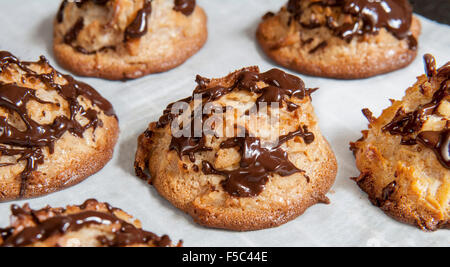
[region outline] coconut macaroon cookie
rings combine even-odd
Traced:
[[[417,83],[406,91],[406,95],[401,102],[392,100],[392,106],[383,111],[382,115],[378,118],[373,117],[370,111],[363,110],[370,123],[368,131],[363,131],[363,138],[350,145],[355,154],[357,167],[362,173],[356,180],[361,189],[367,192],[372,203],[397,220],[415,225],[424,230],[436,230],[440,228],[450,228],[450,120],[450,62],[437,70],[435,60],[430,54],[425,56],[427,75],[419,76]]]
[[[321,133],[311,102],[310,94],[316,89],[306,89],[302,80],[277,69],[260,74],[258,67],[250,67],[235,72],[221,79],[209,79],[197,76],[197,86],[192,96],[169,105],[158,122],[151,123],[149,127],[139,138],[135,166],[137,175],[150,181],[159,193],[175,206],[189,214],[200,224],[210,227],[243,231],[260,229],[278,226],[301,215],[308,207],[317,203],[328,203],[327,193],[334,182],[337,170],[335,155]],[[181,135],[178,129],[184,130]]]
[[[5,51],[0,51],[0,201],[41,196],[75,184],[101,169],[111,159],[118,134],[118,122],[111,104],[92,88],[86,84],[74,80],[71,76],[61,74],[51,67],[45,58],[41,57],[38,62],[22,62],[10,53]]]
[[[384,0],[380,1],[360,0],[291,0],[276,14],[270,12],[265,15],[257,31],[257,38],[262,48],[267,55],[279,64],[305,74],[324,77],[347,79],[356,79],[369,77],[403,68],[411,63],[417,54],[417,41],[421,28],[419,20],[412,13],[412,9],[407,0]]]
[[[27,203],[22,208],[14,204],[11,208],[12,215],[11,220],[11,226],[0,230],[0,247],[163,247],[174,246],[167,234],[161,237],[141,229],[141,224],[139,220],[135,220],[132,216],[117,208],[113,207],[107,203],[101,203],[91,198],[81,205],[77,206],[69,206],[65,208],[53,208],[48,206],[39,210],[32,210]],[[182,246],[180,241],[177,246]]]
[[[207,19],[203,9],[197,6],[195,0],[87,0],[73,1],[63,0],[54,23],[54,50],[56,58],[61,65],[78,75],[98,77],[113,80],[137,78],[151,73],[162,72],[177,67],[198,51],[205,44],[207,37]]]

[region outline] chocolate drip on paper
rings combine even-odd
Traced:
[[[245,69],[237,75],[236,83],[228,87],[220,86],[208,87],[210,80],[197,75],[196,81],[199,86],[193,91],[193,96],[179,101],[189,104],[194,98],[194,95],[201,94],[203,102],[200,111],[192,111],[190,127],[190,137],[172,137],[169,149],[177,152],[180,157],[187,155],[191,161],[195,163],[195,153],[213,150],[206,145],[206,135],[210,134],[202,132],[201,137],[195,137],[194,128],[194,120],[203,120],[205,115],[201,112],[206,104],[217,100],[235,90],[243,90],[260,95],[255,102],[257,106],[262,103],[279,103],[279,106],[287,105],[288,111],[293,112],[299,107],[286,98],[294,97],[300,99],[307,97],[317,89],[306,89],[301,79],[277,69],[262,73]],[[221,148],[239,147],[242,159],[239,168],[233,171],[225,171],[217,170],[210,162],[203,162],[202,171],[206,174],[224,175],[226,179],[222,184],[225,190],[231,195],[239,197],[250,197],[260,195],[272,173],[285,177],[300,172],[305,173],[296,167],[289,161],[287,153],[281,148],[282,144],[298,136],[304,139],[305,144],[311,144],[314,140],[314,134],[304,126],[293,132],[279,138],[279,145],[270,147],[262,147],[260,138],[252,137],[245,131],[246,137],[229,139],[221,144]],[[176,103],[172,103],[166,109],[157,123],[157,128],[163,128],[170,124],[178,117],[171,112]],[[268,85],[264,87],[258,86],[261,81]]]
[[[417,41],[410,31],[412,20],[412,8],[407,0],[382,0],[378,1],[364,0],[321,0],[317,1],[312,1],[307,8],[310,8],[315,5],[319,5],[325,7],[340,8],[341,12],[345,14],[351,15],[354,21],[350,23],[346,22],[339,26],[332,16],[326,16],[326,23],[320,23],[316,18],[311,18],[308,23],[300,22],[303,28],[313,29],[318,27],[325,26],[332,30],[333,34],[349,42],[355,37],[367,34],[378,34],[381,28],[384,28],[393,34],[398,40],[407,39],[411,50],[417,50]],[[304,11],[302,5],[304,0],[290,0],[287,5],[287,9],[292,15],[294,19],[300,21]]]
[[[39,80],[49,88],[55,91],[69,104],[70,116],[59,116],[50,124],[41,124],[35,121],[30,116],[26,105],[32,100],[44,105],[59,105],[59,104],[41,100],[36,95],[36,90],[18,85],[14,83],[5,83],[0,81],[0,106],[20,116],[21,120],[24,124],[26,129],[22,130],[8,123],[8,118],[0,115],[0,154],[6,156],[18,156],[17,162],[26,161],[26,165],[21,174],[20,196],[24,196],[28,178],[44,161],[43,148],[49,148],[49,153],[53,153],[55,144],[67,131],[81,139],[85,131],[90,128],[102,127],[103,123],[98,117],[98,112],[91,108],[85,109],[78,101],[78,97],[82,96],[90,100],[93,106],[97,106],[108,116],[115,116],[114,110],[109,102],[98,94],[95,90],[86,84],[76,81],[70,75],[62,75],[51,67],[43,56],[37,63],[21,62],[9,52],[0,51],[0,60],[1,72],[5,71],[12,63],[25,72],[22,76],[26,78],[33,78]],[[49,66],[53,70],[49,73],[39,74],[27,67],[31,64],[38,64],[44,66]],[[76,120],[76,116],[82,116],[88,120],[87,124],[83,126]],[[55,77],[62,77],[68,82],[63,85],[55,83]],[[13,164],[7,163],[1,166],[9,166]]]
[[[157,246],[164,247],[171,246],[171,239],[167,236],[159,237],[153,233],[142,230],[114,215],[114,211],[119,209],[112,208],[107,202],[106,204],[110,213],[89,210],[87,211],[83,210],[91,203],[94,202],[99,203],[95,200],[90,200],[79,206],[80,212],[66,215],[62,214],[58,214],[44,221],[35,221],[36,226],[26,227],[14,236],[12,228],[0,229],[0,232],[4,241],[2,247],[20,247],[30,245],[36,242],[44,241],[54,236],[61,235],[70,232],[75,232],[92,225],[120,225],[120,230],[110,233],[113,237],[100,236],[98,240],[103,246],[116,247],[140,244],[147,244],[152,240]],[[14,216],[37,214],[40,211],[17,209],[19,206],[12,206],[11,209]],[[45,211],[46,209],[40,210]]]
[[[444,78],[444,80],[440,83],[440,87],[433,95],[431,102],[420,106],[414,111],[407,113],[401,108],[397,112],[392,121],[382,128],[383,131],[387,131],[393,135],[399,135],[403,137],[401,143],[404,145],[415,145],[419,143],[433,150],[441,164],[446,168],[450,170],[450,155],[449,132],[449,124],[447,119],[447,124],[443,130],[439,131],[429,131],[419,132],[428,117],[436,113],[436,111],[441,103],[441,102],[446,100],[450,94],[450,88],[447,86],[450,79],[450,63],[448,63],[439,69],[436,69],[436,61],[431,55],[427,54],[424,56],[425,66],[425,71],[430,82],[433,82],[433,79]],[[416,133],[418,133],[416,137],[411,136]]]

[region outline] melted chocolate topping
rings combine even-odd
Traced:
[[[64,11],[68,3],[68,1],[67,0],[63,0],[63,1],[60,6],[58,10],[56,18],[58,23],[62,23],[64,19]]]
[[[239,147],[241,155],[240,167],[233,171],[223,171],[215,169],[210,162],[202,162],[202,171],[206,174],[222,175],[226,177],[222,184],[225,190],[231,195],[239,197],[250,197],[259,195],[263,190],[271,174],[277,174],[284,177],[303,171],[294,166],[288,159],[288,154],[281,148],[282,144],[298,136],[304,139],[305,143],[310,145],[314,140],[314,135],[304,126],[296,131],[280,137],[278,146],[272,147],[263,147],[259,138],[250,137],[246,131],[246,137],[229,139],[221,144],[221,148]],[[196,80],[198,85],[193,94],[202,94],[203,101],[202,110],[205,104],[219,99],[235,90],[245,90],[260,95],[256,101],[257,106],[261,103],[273,103],[286,104],[291,113],[299,107],[286,98],[293,97],[300,99],[308,96],[317,89],[306,89],[301,79],[277,69],[273,69],[267,72],[262,73],[246,70],[241,71],[238,75],[235,83],[229,87],[218,86],[209,88],[206,86],[211,80],[198,76]],[[204,151],[211,151],[212,148],[207,147],[205,133],[200,137],[195,137],[192,127],[190,137],[172,137],[169,149],[177,152],[180,157],[187,155],[195,163],[195,154]],[[171,113],[172,108],[175,103],[171,103],[166,109],[157,124],[158,128],[166,127],[177,117]],[[202,113],[194,111],[190,125],[194,126],[194,120],[203,118]],[[193,100],[193,96],[180,101],[188,103]],[[269,85],[262,88],[257,85],[260,81]]]
[[[382,197],[380,202],[383,203],[390,199],[393,193],[394,194],[397,189],[397,183],[398,182],[394,181],[390,183],[385,187],[383,188],[382,193]]]
[[[72,44],[77,40],[79,33],[83,30],[84,26],[84,18],[80,17],[64,36],[64,42],[65,44],[73,46],[74,49],[79,52],[87,55],[96,54],[94,53],[105,51],[110,49],[114,50],[115,48],[114,46],[110,46],[104,47],[94,51],[89,51],[82,47],[77,45]],[[79,9],[85,4],[90,1],[97,5],[105,6],[110,0],[81,0],[75,3]],[[66,7],[69,2],[66,0],[62,2],[57,14],[57,19],[58,23],[62,23],[64,19],[64,11]]]
[[[421,129],[428,116],[435,114],[435,113],[441,102],[448,98],[450,94],[450,88],[447,86],[450,79],[450,62],[436,71],[436,63],[434,57],[428,54],[424,55],[425,66],[425,71],[430,82],[434,79],[444,79],[440,84],[440,88],[434,94],[431,102],[424,105],[419,106],[417,110],[407,113],[403,109],[399,109],[391,122],[384,126],[382,130],[387,131],[393,135],[398,135],[402,136],[402,145],[415,145],[419,143],[433,150],[440,162],[445,168],[450,169],[450,159],[449,152],[450,148],[449,137],[449,121],[442,131],[430,131],[420,132]],[[412,134],[419,132],[418,135],[414,138]]]
[[[311,54],[312,54],[323,48],[325,48],[328,44],[328,42],[326,41],[324,41],[320,43],[315,47],[308,52]]]
[[[164,247],[171,245],[171,241],[168,236],[159,237],[153,233],[142,230],[114,215],[113,211],[118,210],[107,204],[108,209],[110,213],[88,210],[90,211],[83,211],[90,202],[94,202],[99,203],[95,200],[89,200],[80,206],[81,212],[67,215],[61,214],[48,219],[44,221],[40,221],[35,217],[34,219],[36,226],[25,228],[17,234],[13,234],[14,230],[10,228],[4,229],[0,229],[4,242],[1,246],[6,247],[18,247],[30,245],[36,242],[44,241],[53,236],[60,235],[70,232],[76,232],[83,228],[92,225],[113,225],[118,224],[121,226],[119,230],[111,233],[114,237],[112,239],[105,236],[98,237],[98,241],[103,245],[113,247],[125,246],[137,244],[146,244],[152,240],[157,246]],[[36,213],[40,211],[27,211],[16,206],[12,206],[11,210],[14,216],[29,215]]]
[[[294,76],[286,73],[278,69],[273,69],[263,73],[258,73],[250,71],[242,71],[239,75],[235,84],[229,87],[215,86],[217,87],[208,88],[201,82],[202,78],[197,76],[198,87],[194,90],[194,94],[202,94],[205,101],[209,102],[214,101],[225,95],[230,93],[234,90],[244,90],[261,95],[256,101],[257,104],[264,103],[279,103],[282,107],[284,103],[288,105],[292,111],[298,108],[296,105],[286,99],[288,97],[295,97],[301,99],[311,94],[316,89],[306,89],[303,82],[300,78]],[[259,82],[263,82],[269,85],[261,89],[257,84]]]
[[[80,8],[85,4],[88,2],[92,2],[97,5],[105,5],[111,0],[78,0],[76,3],[76,5]]]
[[[11,228],[6,228],[4,229],[0,228],[0,237],[4,240],[5,240],[11,236],[12,236],[14,232],[14,228],[10,227]]]
[[[37,79],[53,90],[57,91],[59,95],[65,99],[69,105],[70,117],[59,116],[50,124],[40,124],[31,118],[27,109],[27,105],[31,100],[46,105],[58,105],[58,104],[41,100],[36,95],[36,90],[20,86],[15,83],[4,83],[0,81],[0,106],[19,115],[26,127],[26,130],[21,130],[8,123],[8,119],[0,115],[0,149],[1,155],[10,156],[19,156],[17,162],[22,161],[26,161],[26,166],[22,172],[21,177],[22,181],[20,189],[20,196],[24,195],[28,178],[32,172],[37,170],[39,164],[44,163],[44,155],[42,149],[47,147],[52,154],[55,142],[61,138],[65,132],[69,132],[75,136],[82,138],[85,131],[90,128],[95,129],[104,125],[98,117],[98,112],[92,108],[86,109],[78,102],[78,97],[82,96],[90,100],[93,106],[97,106],[108,116],[115,116],[114,110],[109,102],[101,96],[92,88],[86,84],[76,81],[70,75],[62,75],[52,68],[52,72],[41,74],[37,73],[27,67],[33,63],[27,62],[21,62],[9,52],[4,51],[0,51],[0,65],[1,69],[0,73],[6,70],[9,65],[14,64],[25,72],[24,77]],[[82,116],[90,121],[84,127],[76,120],[76,116]],[[65,85],[55,84],[54,77],[63,77],[67,82]],[[40,61],[35,64],[51,67],[45,58],[41,57]],[[13,165],[11,164],[2,164],[0,167]]]
[[[175,5],[173,9],[176,11],[180,12],[187,16],[191,15],[194,11],[196,6],[196,1],[194,0],[174,0],[174,3]]]
[[[420,133],[417,138],[417,141],[422,144],[426,147],[433,150],[441,164],[448,169],[450,169],[450,128],[442,131],[425,131]]]
[[[88,2],[92,2],[97,5],[105,5],[111,0],[78,0],[78,1],[74,3],[76,4],[78,8],[80,8],[85,4]],[[64,18],[64,12],[65,8],[69,2],[68,0],[64,0],[61,4],[61,5],[57,13],[57,19],[58,23],[59,23],[63,22]]]
[[[145,0],[144,5],[137,13],[136,17],[134,19],[126,28],[124,34],[124,42],[140,38],[148,32],[148,21],[152,12],[152,0]],[[64,42],[69,45],[76,41],[79,34],[84,29],[84,20],[81,16],[68,32],[64,35]],[[196,5],[195,0],[174,0],[174,10],[182,13],[187,16],[191,15],[195,9]],[[89,55],[117,48],[114,46],[106,46],[94,51],[90,51],[80,46],[72,46],[75,50],[81,53]],[[85,3],[92,2],[97,5],[104,6],[111,0],[80,0],[75,3],[78,8],[82,8]],[[70,1],[64,0],[59,9],[56,17],[58,23],[62,23],[64,19],[64,11]]]
[[[241,155],[241,160],[239,166],[236,170],[228,171],[223,170],[221,171],[215,169],[211,163],[204,161],[202,164],[202,171],[206,174],[221,175],[227,177],[222,183],[223,188],[231,195],[238,197],[253,197],[258,195],[264,190],[265,186],[268,181],[271,174],[277,174],[283,177],[289,176],[296,173],[305,173],[299,169],[289,160],[287,152],[283,150],[280,146],[289,140],[297,136],[303,137],[307,144],[313,142],[315,136],[309,132],[305,126],[305,131],[301,129],[297,131],[281,137],[278,145],[274,147],[263,147],[259,138],[249,136],[232,138],[221,143],[220,147],[223,149],[238,147]]]
[[[349,42],[356,36],[367,34],[377,34],[381,28],[384,28],[393,34],[396,38],[401,39],[408,38],[408,42],[410,49],[415,50],[417,47],[417,40],[411,35],[410,30],[412,19],[412,8],[407,0],[382,0],[378,1],[366,0],[321,0],[310,3],[309,7],[315,5],[319,5],[327,7],[339,7],[343,13],[351,15],[355,20],[351,23],[347,22],[339,26],[332,16],[326,16],[326,24],[322,25],[316,18],[311,18],[309,23],[301,23],[302,26],[310,29],[325,26],[332,30],[335,35]],[[302,5],[303,0],[290,0],[287,5],[287,9],[292,15],[294,19],[300,21],[301,17],[304,12]]]
[[[84,20],[83,18],[79,18],[75,24],[72,27],[65,35],[64,38],[64,42],[67,44],[71,45],[77,38],[79,34],[84,27]]]
[[[152,10],[152,1],[150,0],[145,0],[145,1],[144,5],[142,9],[138,11],[136,17],[125,30],[125,41],[142,37],[143,36],[147,33],[148,29],[148,20],[151,14]]]
[[[436,75],[437,71],[436,70],[436,63],[435,59],[432,55],[428,54],[426,54],[424,55],[424,59],[425,65],[424,63],[425,69],[425,73],[429,79],[429,80]]]

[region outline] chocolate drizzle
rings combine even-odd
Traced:
[[[72,27],[65,35],[64,38],[64,42],[67,44],[71,45],[77,38],[79,34],[84,27],[84,20],[83,18],[79,18],[75,24]]]
[[[147,244],[152,241],[156,246],[165,247],[171,245],[171,241],[168,236],[159,237],[153,233],[142,230],[114,215],[114,211],[119,209],[111,208],[110,204],[106,204],[108,208],[109,213],[91,210],[84,210],[88,204],[87,202],[94,202],[99,203],[95,200],[89,200],[84,204],[80,206],[81,212],[70,214],[58,214],[41,222],[35,215],[35,226],[25,228],[16,234],[13,234],[14,230],[10,228],[0,230],[3,240],[2,247],[21,247],[30,245],[36,242],[44,241],[51,237],[58,235],[62,235],[68,232],[76,232],[83,228],[93,225],[120,226],[118,230],[110,233],[114,238],[103,236],[98,237],[98,241],[104,246],[116,247],[140,244]],[[17,209],[17,206],[12,206],[11,210],[14,216],[29,215],[40,212],[38,211],[27,211],[23,209]]]
[[[0,51],[0,60],[1,72],[5,71],[8,66],[14,64],[24,72],[23,77],[37,79],[51,89],[56,91],[69,104],[70,116],[59,116],[50,124],[40,124],[31,118],[27,109],[27,104],[31,101],[36,101],[44,105],[59,105],[59,104],[41,100],[36,95],[36,90],[20,86],[15,83],[5,83],[0,81],[0,107],[4,108],[19,115],[25,126],[24,131],[8,123],[7,117],[0,116],[0,151],[3,156],[18,156],[17,162],[26,161],[26,165],[21,174],[20,196],[24,196],[28,177],[37,169],[39,164],[44,164],[44,154],[42,148],[48,147],[49,153],[53,153],[55,142],[61,138],[67,131],[81,139],[85,131],[90,128],[102,127],[103,123],[98,117],[98,112],[92,108],[86,109],[78,102],[78,97],[82,96],[90,100],[93,106],[97,106],[108,116],[115,116],[114,111],[110,103],[102,97],[92,88],[86,84],[76,81],[70,75],[62,75],[51,67],[43,56],[37,63],[21,62],[9,52]],[[44,66],[49,66],[53,70],[49,73],[39,74],[27,67],[31,64],[36,64]],[[83,116],[89,122],[83,126],[76,120],[76,116]],[[68,82],[63,85],[55,83],[55,77],[62,77]],[[7,163],[0,165],[0,167],[13,165]]]
[[[144,0],[143,7],[137,12],[136,16],[126,28],[124,34],[124,42],[126,42],[140,38],[148,33],[148,25],[150,16],[152,12],[152,0]],[[85,26],[83,17],[80,17],[68,32],[64,36],[64,42],[67,44],[72,46],[77,51],[84,54],[89,55],[109,50],[115,50],[116,46],[112,45],[103,47],[94,51],[90,51],[78,45],[72,45],[77,39],[79,34]],[[191,15],[195,9],[196,5],[196,0],[174,0],[174,10],[182,13],[187,16]],[[80,0],[75,3],[78,8],[82,8],[86,3],[91,2],[100,6],[105,6],[111,0]],[[61,4],[56,17],[58,23],[62,23],[64,20],[64,12],[67,6],[70,2],[68,0],[64,0]]]
[[[323,48],[325,48],[328,44],[328,42],[326,41],[324,41],[320,43],[315,47],[308,52],[311,54],[312,54]]]
[[[300,128],[296,131],[295,131],[283,136],[280,136],[279,141],[279,145],[284,143],[291,139],[292,139],[298,136],[299,137],[303,138],[305,143],[308,144],[310,144],[314,142],[315,138],[314,134],[308,130],[307,126],[303,126],[303,128]]]
[[[431,78],[435,76],[437,72],[436,67],[436,63],[435,59],[432,55],[428,54],[426,54],[424,55],[424,59],[425,65],[424,63],[425,69],[425,73],[429,79],[430,82]]]
[[[314,134],[308,131],[307,127],[303,126],[296,131],[280,137],[278,145],[270,147],[264,147],[261,140],[256,137],[251,137],[245,129],[245,137],[238,137],[229,139],[221,143],[221,149],[236,147],[240,149],[241,161],[238,168],[232,171],[218,170],[210,163],[206,161],[202,163],[202,172],[208,175],[213,174],[227,177],[222,183],[223,187],[230,195],[238,197],[251,197],[259,195],[263,190],[271,174],[277,174],[283,177],[304,171],[299,169],[289,161],[287,152],[282,149],[281,145],[296,137],[301,137],[307,145],[314,141]],[[300,99],[307,97],[317,89],[306,89],[301,79],[277,69],[273,69],[264,73],[260,73],[246,69],[237,74],[236,82],[229,87],[218,86],[207,87],[211,80],[198,76],[196,80],[198,84],[192,96],[180,101],[188,103],[194,99],[194,95],[201,94],[203,100],[202,111],[205,104],[219,99],[235,90],[243,90],[260,95],[255,102],[258,107],[261,103],[279,103],[280,107],[286,104],[288,111],[293,112],[299,107],[287,99],[293,97]],[[211,134],[202,132],[201,137],[195,137],[193,129],[188,129],[191,133],[190,137],[172,137],[169,149],[177,152],[180,157],[187,155],[191,161],[195,163],[195,154],[204,151],[209,151],[213,150],[206,145],[206,135]],[[166,109],[157,124],[157,128],[163,128],[170,124],[177,116],[170,112],[175,103],[171,103]],[[200,112],[193,111],[191,125],[194,125],[194,119],[203,119],[204,115]],[[268,85],[264,87],[258,86],[261,81]]]
[[[150,17],[152,10],[152,1],[150,0],[145,0],[143,8],[139,10],[135,18],[125,30],[124,40],[127,41],[134,39],[139,38],[143,36],[147,33],[148,29],[148,18]]]
[[[245,90],[252,93],[261,94],[261,96],[257,99],[256,103],[279,103],[282,108],[283,103],[292,104],[285,98],[290,97],[295,97],[299,99],[303,99],[318,89],[306,89],[303,81],[297,77],[286,73],[278,69],[273,69],[263,73],[259,73],[245,69],[239,73],[235,83],[229,87],[217,86],[208,88],[207,85],[209,80],[200,76],[197,76],[196,81],[198,85],[194,91],[193,96],[178,101],[174,103],[169,104],[164,111],[157,124],[157,128],[163,128],[171,123],[176,116],[170,113],[175,103],[183,102],[188,103],[193,100],[195,95],[201,94],[203,99],[204,103],[215,101],[235,90]],[[257,84],[259,82],[263,82],[269,85],[261,89]]]
[[[389,200],[392,195],[393,194],[394,194],[397,189],[397,183],[398,182],[394,181],[390,183],[385,187],[383,188],[382,193],[382,197],[381,202],[383,203]]]
[[[80,8],[85,4],[89,2],[92,2],[97,5],[105,5],[111,0],[77,0],[75,4]]]
[[[398,135],[402,136],[401,145],[415,145],[419,143],[433,150],[441,164],[446,168],[450,170],[450,161],[449,124],[448,120],[444,129],[440,131],[428,131],[420,132],[424,123],[430,115],[435,114],[442,101],[447,101],[450,91],[448,84],[450,77],[450,63],[448,63],[437,71],[435,59],[427,53],[424,57],[425,65],[425,71],[430,82],[438,82],[438,79],[444,79],[440,83],[440,87],[434,94],[431,101],[425,105],[421,105],[414,111],[407,113],[401,108],[397,112],[392,121],[382,128],[383,131],[387,131],[393,135]],[[416,133],[418,133],[416,137],[412,136]]]
[[[58,10],[56,18],[58,23],[62,23],[64,19],[64,11],[68,3],[68,0],[63,0]]]
[[[62,23],[64,19],[64,12],[66,7],[69,2],[68,0],[63,0],[57,13],[57,21],[58,23]],[[105,5],[111,0],[78,0],[74,3],[76,4],[78,8],[80,8],[85,4],[88,2],[92,2],[97,5]]]
[[[417,50],[417,41],[410,32],[412,20],[412,8],[407,0],[382,0],[378,1],[364,0],[323,0],[313,1],[305,8],[310,8],[315,5],[319,5],[324,7],[339,8],[341,12],[352,16],[352,22],[346,22],[340,25],[333,16],[326,16],[325,22],[319,22],[316,17],[311,17],[307,23],[301,21],[304,10],[303,0],[290,0],[287,5],[287,9],[295,20],[299,21],[302,27],[310,29],[325,26],[332,30],[333,34],[349,42],[355,37],[367,34],[377,34],[381,28],[384,28],[393,34],[396,38],[401,40],[407,38],[410,49]]]
[[[425,131],[420,133],[417,138],[417,141],[426,147],[433,150],[441,164],[448,169],[450,169],[450,128],[442,131]]]
[[[237,169],[230,171],[215,169],[211,163],[204,161],[202,164],[202,170],[204,174],[221,175],[227,177],[222,183],[224,190],[234,197],[253,197],[259,195],[264,189],[267,182],[272,174],[277,174],[283,177],[289,176],[298,173],[305,173],[299,169],[289,160],[287,152],[282,149],[280,145],[297,136],[304,138],[306,144],[313,143],[314,137],[312,133],[308,132],[305,126],[305,131],[301,129],[297,131],[281,137],[277,146],[264,148],[260,139],[248,136],[244,137],[237,137],[229,139],[221,143],[220,148],[224,149],[238,147],[241,155],[241,160]]]
[[[196,5],[196,1],[194,0],[174,0],[174,3],[175,5],[173,9],[176,11],[183,13],[185,16],[189,16],[190,15],[194,12]]]

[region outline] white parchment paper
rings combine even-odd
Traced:
[[[56,207],[71,204],[80,204],[89,198],[96,198],[121,208],[140,219],[145,229],[161,234],[169,234],[173,240],[183,239],[186,246],[423,246],[450,245],[449,230],[427,233],[389,218],[379,209],[371,205],[366,196],[350,178],[358,175],[353,156],[349,149],[349,143],[361,137],[360,131],[368,126],[361,112],[361,108],[369,108],[378,116],[382,110],[390,105],[388,98],[400,99],[407,88],[415,82],[417,76],[423,73],[422,54],[431,52],[436,58],[439,66],[450,60],[450,27],[436,23],[421,17],[423,32],[420,38],[419,56],[409,67],[389,74],[363,80],[346,81],[318,78],[300,75],[308,87],[321,87],[313,96],[313,102],[324,135],[330,142],[337,156],[339,167],[336,183],[328,195],[332,204],[313,206],[302,216],[278,228],[242,233],[204,228],[194,223],[190,217],[173,207],[152,188],[134,176],[133,164],[137,138],[146,128],[149,122],[157,120],[167,104],[190,95],[195,86],[195,74],[210,77],[221,77],[244,66],[257,65],[264,71],[276,66],[260,51],[255,41],[255,31],[263,15],[268,11],[278,11],[285,0],[198,0],[198,4],[206,10],[209,18],[209,39],[204,48],[179,68],[160,74],[150,75],[140,79],[126,82],[115,82],[90,78],[78,78],[91,85],[112,102],[120,119],[121,135],[112,160],[104,169],[77,186],[41,198],[0,204],[0,228],[9,225],[9,205],[29,202],[32,208],[41,208],[48,204]],[[40,55],[45,55],[55,67],[64,72],[55,62],[52,51],[52,23],[60,2],[59,0],[0,0],[0,49],[10,51],[23,60],[37,60]]]

